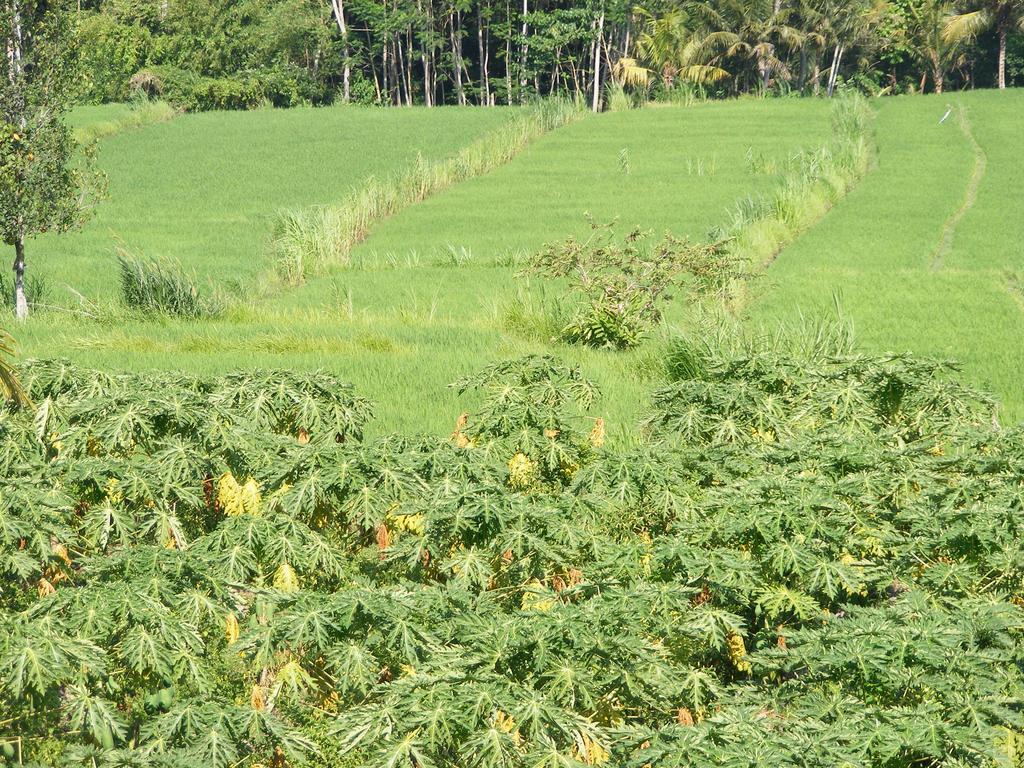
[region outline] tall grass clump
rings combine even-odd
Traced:
[[[283,212],[278,217],[273,233],[272,248],[278,275],[288,284],[299,284],[309,276],[321,273],[330,265],[348,266],[353,247],[365,238],[374,224],[406,207],[463,181],[486,173],[507,163],[533,140],[554,129],[578,119],[585,112],[575,102],[559,99],[551,99],[538,102],[504,125],[461,150],[453,157],[432,163],[420,156],[408,169],[385,179],[371,179],[338,204]]]
[[[163,315],[186,318],[210,317],[220,314],[224,308],[224,303],[219,299],[202,295],[196,284],[195,276],[186,273],[178,262],[167,258],[141,258],[121,249],[118,256],[122,301],[126,307],[150,315]]]
[[[675,334],[669,339],[662,354],[665,374],[670,381],[705,378],[713,360],[736,360],[768,355],[801,361],[802,365],[830,360],[849,358],[857,353],[854,327],[837,302],[831,314],[801,315],[791,321],[766,328],[752,327],[733,316],[719,310],[698,309],[686,330]]]
[[[729,222],[712,233],[712,239],[730,239],[732,253],[751,270],[769,266],[782,248],[815,223],[865,175],[871,165],[872,149],[869,130],[873,113],[864,97],[858,94],[849,94],[837,99],[832,112],[832,128],[830,140],[820,148],[799,152],[788,160],[788,168],[781,184],[772,194],[762,198],[745,198],[739,201],[731,214]],[[738,301],[742,292],[742,283],[734,285],[733,298]]]
[[[618,112],[631,110],[636,106],[634,97],[628,92],[622,84],[615,82],[611,82],[606,87],[605,100],[606,110],[610,112]]]

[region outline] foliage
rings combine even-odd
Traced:
[[[911,33],[907,21],[935,0],[731,0],[633,3],[628,0],[518,2],[415,0],[215,0],[180,0],[168,6],[112,0],[91,0],[81,12],[79,43],[86,72],[85,97],[92,101],[124,99],[139,75],[165,81],[168,101],[186,109],[249,108],[267,98],[275,104],[342,102],[410,105],[524,103],[539,96],[552,94],[600,105],[607,83],[634,87],[652,86],[652,95],[672,94],[678,82],[706,83],[715,95],[746,93],[833,93],[838,82],[852,83],[869,92],[917,83],[934,42]],[[1001,58],[984,40],[972,43],[977,30],[994,28],[1005,52],[1007,35],[1019,40],[1020,7],[1016,0],[989,0],[945,5],[952,11],[950,32],[972,38],[965,65],[950,74],[957,85],[974,85],[972,73]]]
[[[594,226],[590,237],[582,242],[574,238],[546,247],[531,257],[525,272],[551,278],[567,278],[570,290],[580,308],[560,334],[567,342],[599,347],[627,348],[636,346],[661,319],[663,306],[674,298],[671,290],[681,290],[693,295],[720,293],[739,273],[724,244],[691,244],[667,234],[660,242],[652,243],[650,233],[635,229],[622,238],[617,237],[612,225]]]
[[[824,764],[983,766],[994,764],[1008,729],[1020,731],[1024,570],[1019,526],[1024,435],[994,428],[987,399],[949,382],[936,365],[906,357],[876,358],[844,354],[845,342],[773,344],[706,344],[701,371],[658,392],[650,426],[661,437],[614,449],[580,426],[597,393],[577,370],[547,357],[496,364],[456,386],[483,394],[477,413],[461,420],[451,440],[392,437],[361,443],[368,407],[332,377],[268,372],[205,380],[173,375],[107,375],[52,362],[27,364],[26,383],[38,406],[0,416],[0,466],[13,483],[0,494],[0,691],[5,745],[21,739],[24,760],[60,765],[298,763],[347,750],[354,766],[416,764],[442,766]],[[580,464],[553,474],[543,458],[558,449]],[[842,339],[827,329],[809,337]]]
[[[265,106],[288,107],[319,102],[324,98],[317,85],[307,80],[302,70],[281,67],[256,73],[239,72],[219,77],[204,77],[188,71],[164,65],[142,69],[133,75],[128,84],[134,93],[142,93],[151,98],[164,99],[175,108],[191,111],[249,109]]]
[[[223,307],[221,301],[202,296],[196,284],[194,275],[187,275],[178,263],[165,258],[144,258],[133,255],[122,247],[118,256],[122,301],[126,307],[144,312],[190,318],[197,318],[219,314]]]

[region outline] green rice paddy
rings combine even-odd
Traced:
[[[516,277],[523,254],[570,235],[587,236],[588,218],[703,240],[714,227],[728,223],[739,202],[769,194],[783,182],[788,157],[827,141],[831,111],[825,101],[793,99],[722,102],[587,116],[536,141],[510,163],[491,173],[459,184],[380,223],[353,253],[352,264],[294,289],[263,290],[260,279],[270,268],[266,247],[276,211],[336,201],[363,178],[388,174],[416,160],[444,158],[510,117],[508,109],[308,109],[193,115],[104,138],[100,160],[110,176],[110,196],[84,232],[31,244],[30,267],[46,277],[56,309],[39,311],[17,335],[26,356],[64,356],[102,368],[164,368],[213,372],[242,367],[324,367],[342,374],[377,405],[376,431],[449,431],[460,408],[447,383],[491,361],[528,352],[550,352],[579,363],[604,391],[601,407],[613,434],[630,431],[647,406],[642,397],[660,371],[658,339],[630,354],[559,345],[525,327],[520,316],[543,311],[557,301],[557,286]],[[830,308],[836,296],[866,349],[917,352],[962,360],[969,378],[992,388],[1004,400],[1007,419],[1024,416],[1024,400],[1015,384],[1024,361],[1018,340],[1024,330],[1021,197],[1021,94],[991,92],[878,100],[875,126],[876,164],[860,184],[815,226],[785,248],[753,285],[743,313],[750,325],[770,324]],[[117,308],[116,243],[139,254],[174,257],[208,283],[244,297],[225,316],[206,321],[147,320]],[[686,327],[686,307],[676,304],[668,326]],[[111,116],[76,114],[79,125]],[[940,125],[948,103],[955,112]],[[66,285],[87,299],[82,305]]]
[[[960,361],[969,379],[997,393],[1004,404],[1004,421],[1015,421],[1024,416],[1024,396],[1018,383],[1024,367],[1024,314],[1017,276],[1024,267],[1024,203],[1018,193],[1022,182],[1024,138],[1017,119],[1024,107],[1024,93],[987,91],[938,97],[884,99],[876,103],[877,167],[821,223],[783,251],[767,273],[750,314],[753,320],[770,322],[829,306],[835,299],[856,327],[858,340],[866,349],[916,353]],[[944,123],[939,122],[951,106],[954,111]]]

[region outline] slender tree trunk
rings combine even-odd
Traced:
[[[454,10],[450,13],[449,20],[449,36],[451,48],[453,81],[454,81],[458,103],[465,106],[466,101],[462,78],[462,65],[457,37],[459,33],[456,27],[456,14]]]
[[[520,102],[525,101],[527,83],[528,83],[526,67],[528,51],[527,35],[528,31],[527,14],[528,16],[528,0],[523,0],[521,34],[520,63]]]
[[[344,8],[344,0],[332,0],[332,6],[336,20],[343,43],[343,102],[348,103],[351,99],[351,70],[349,40]]]
[[[842,58],[844,53],[844,47],[837,43],[834,50],[834,54],[827,93],[828,97],[832,97],[836,86]]]
[[[406,106],[412,106],[412,83],[411,70],[412,66],[411,45],[406,45],[404,51],[400,34],[397,39],[399,74],[399,79],[403,87]]]
[[[430,41],[432,37],[433,29],[432,2],[428,1],[426,16],[427,31],[422,42],[421,55],[421,63],[423,70],[424,104],[428,107],[432,107],[434,102],[434,89],[432,67],[432,55],[430,49]],[[417,9],[422,12],[422,0],[417,0]]]
[[[11,26],[10,35],[7,41],[8,78],[13,100],[8,105],[12,114],[7,118],[17,123],[23,135],[27,125],[26,106],[24,98],[25,89],[19,83],[23,69],[23,33],[19,0],[9,4]],[[12,268],[15,274],[14,285],[15,316],[21,322],[28,318],[29,310],[24,289],[25,258],[24,249],[24,225],[20,213],[17,219],[17,235],[14,242],[16,257]]]
[[[595,42],[594,71],[594,87],[592,108],[595,113],[598,112],[601,104],[600,94],[601,84],[601,75],[602,45],[605,14],[602,8],[597,27],[597,38]]]
[[[412,106],[413,102],[412,79],[413,57],[413,47],[411,26],[406,29],[404,46],[401,47],[402,55],[401,59],[403,69],[402,73],[406,102],[406,106]]]
[[[486,42],[484,28],[482,10],[482,2],[477,7],[477,30],[478,56],[481,92],[480,103],[484,105],[490,105],[490,88],[488,70],[488,61],[489,47]]]
[[[999,40],[998,67],[998,86],[1001,90],[1006,88],[1006,63],[1007,41],[1007,30],[1005,25],[1000,25],[998,32]]]
[[[512,31],[513,27],[511,6],[510,2],[506,2],[508,26],[508,32],[506,39],[505,72],[507,95],[507,103],[510,107],[513,102],[512,79],[511,68],[512,46]]]
[[[28,318],[29,310],[24,288],[25,259],[23,238],[18,237],[15,242],[16,257],[14,262],[13,269],[15,274],[14,285],[15,316],[19,321],[23,321]]]

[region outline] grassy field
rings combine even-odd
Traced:
[[[1024,416],[1024,400],[1018,378],[1024,366],[1022,298],[1017,277],[1024,266],[1020,248],[1024,227],[1020,194],[1022,137],[1017,118],[1024,106],[1024,93],[976,92],[939,97],[887,99],[877,102],[877,168],[820,224],[782,252],[757,290],[760,296],[749,312],[752,321],[769,323],[829,306],[837,297],[845,314],[854,322],[860,342],[871,350],[907,351],[960,360],[969,379],[996,392],[1004,402],[1004,420],[1013,422]],[[938,123],[950,105],[955,111],[943,124]]]
[[[517,254],[587,229],[586,213],[603,223],[617,218],[623,230],[636,225],[702,240],[712,227],[726,223],[738,200],[772,190],[792,153],[820,145],[829,135],[829,105],[811,101],[769,103],[750,101],[592,116],[546,136],[500,170],[459,185],[381,223],[353,255],[353,266],[265,300],[236,307],[224,318],[198,323],[125,318],[84,322],[51,315],[37,317],[20,336],[25,352],[36,356],[64,355],[96,367],[171,368],[216,372],[247,365],[304,368],[322,366],[343,375],[380,406],[372,430],[445,432],[459,412],[457,397],[446,385],[465,373],[509,355],[553,350],[549,340],[507,322],[517,295],[535,308],[553,300],[552,287],[515,278]],[[109,141],[103,155],[111,165],[112,193],[102,220],[78,237],[73,274],[84,274],[85,259],[97,252],[104,221],[130,223],[143,253],[157,253],[148,241],[218,280],[252,277],[264,265],[259,256],[270,224],[263,214],[277,205],[316,202],[352,183],[360,165],[346,166],[347,181],[311,188],[304,173],[250,161],[241,162],[235,145],[233,176],[215,184],[213,170],[205,171],[204,210],[223,214],[196,222],[182,211],[201,207],[165,176],[146,193],[160,213],[143,221],[139,200],[121,200],[153,153],[171,153],[168,136],[207,136],[213,146],[191,148],[203,156],[239,138],[223,136],[212,127],[244,118],[272,129],[289,120],[302,124],[319,146],[336,141],[337,121],[353,120],[363,131],[385,119],[398,121],[389,131],[416,130],[429,137],[429,121],[467,117],[464,130],[498,120],[501,113],[473,122],[478,113],[381,112],[301,112],[189,117]],[[612,433],[630,431],[646,407],[647,378],[660,371],[649,350],[626,354],[557,346],[557,354],[580,362],[605,391],[604,405]],[[310,174],[317,155],[291,144]],[[115,287],[102,279],[90,284],[98,294]],[[366,152],[361,173],[375,172],[367,158]],[[220,248],[204,260],[200,249]],[[682,305],[672,308],[678,321]]]
[[[41,237],[29,246],[30,267],[51,283],[51,298],[63,303],[72,296],[66,285],[95,301],[114,297],[117,290],[115,248],[118,241],[137,255],[173,257],[215,283],[224,284],[252,278],[267,268],[264,253],[273,217],[279,209],[331,202],[370,175],[385,175],[413,161],[419,152],[426,158],[444,157],[509,117],[505,110],[381,110],[328,108],[194,114],[137,130],[126,131],[101,142],[101,164],[109,178],[109,197],[83,232],[57,238]],[[125,107],[81,107],[72,118],[77,127],[124,118]]]

